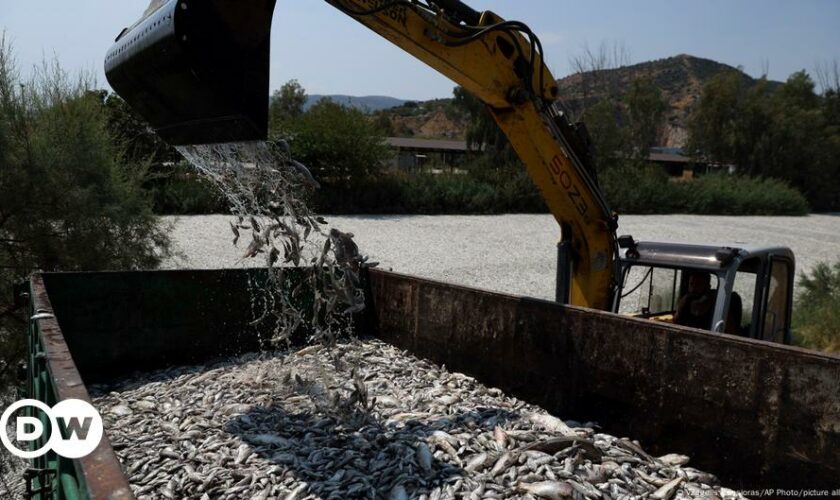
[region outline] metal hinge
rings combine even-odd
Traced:
[[[24,473],[24,477],[26,485],[25,498],[30,499],[46,499],[52,497],[52,492],[53,477],[57,474],[57,470],[49,469],[28,468]],[[38,489],[33,489],[32,481],[37,478],[40,486]]]
[[[14,299],[13,303],[14,303],[16,307],[24,307],[28,305],[29,300],[30,296],[29,291],[29,283],[24,281],[13,285],[13,291]]]

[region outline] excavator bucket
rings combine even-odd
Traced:
[[[138,113],[145,118],[162,138],[172,145],[202,144],[259,140],[267,138],[270,38],[271,23],[276,0],[153,0],[140,21],[122,31],[106,56],[105,71],[111,87]]]

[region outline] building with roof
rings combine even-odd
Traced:
[[[648,163],[662,168],[671,177],[676,180],[688,180],[700,175],[716,171],[725,171],[731,174],[735,172],[735,166],[729,165],[711,164],[702,159],[692,157],[685,155],[682,149],[677,148],[652,147],[646,160]]]
[[[414,170],[425,167],[444,168],[452,169],[461,164],[466,158],[476,152],[470,149],[466,141],[441,140],[394,137],[388,137],[385,141],[386,145],[393,151],[391,165],[395,168],[407,170]]]

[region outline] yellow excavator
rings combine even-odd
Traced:
[[[785,247],[755,247],[738,244],[699,245],[637,242],[631,237],[617,237],[618,217],[609,208],[594,174],[592,150],[584,125],[572,122],[558,103],[559,90],[555,79],[543,61],[543,48],[537,35],[525,23],[505,20],[490,11],[478,12],[458,0],[326,0],[328,3],[453,80],[483,101],[509,140],[561,228],[561,240],[558,245],[557,300],[564,303],[789,344],[792,293],[795,264],[793,253]],[[266,140],[268,133],[270,31],[276,0],[154,0],[139,21],[119,34],[104,63],[109,84],[170,144],[179,145]]]

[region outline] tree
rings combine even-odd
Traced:
[[[818,263],[811,272],[802,274],[798,283],[799,295],[796,300],[794,311],[794,339],[797,344],[809,348],[832,352],[840,352],[840,261],[831,264],[824,262]]]
[[[385,111],[381,111],[375,115],[374,121],[375,127],[379,130],[381,134],[387,137],[391,137],[395,135],[395,130],[390,115]]]
[[[498,125],[485,104],[463,87],[459,86],[454,89],[453,107],[467,120],[466,140],[470,148],[479,150],[483,149],[486,153],[502,157],[508,160],[514,159],[515,155],[506,136]]]
[[[274,129],[286,121],[298,118],[304,113],[304,109],[307,99],[307,95],[304,89],[297,80],[293,79],[284,84],[280,89],[274,92],[270,99],[269,109],[270,123],[272,129]]]
[[[743,75],[733,72],[715,77],[706,86],[690,121],[690,143],[693,149],[706,155],[710,161],[736,165],[741,173],[785,180],[806,195],[813,208],[819,210],[840,210],[840,196],[836,187],[836,180],[840,172],[840,132],[836,124],[836,99],[830,87],[821,95],[816,93],[814,82],[806,72],[793,73],[784,84],[774,89],[764,78],[749,86]]]
[[[130,162],[148,162],[153,166],[159,168],[164,164],[178,162],[181,158],[177,151],[160,138],[143,118],[136,114],[124,100],[116,94],[102,90],[90,91],[91,97],[98,99],[104,108],[107,118],[108,126],[117,144],[123,151]]]
[[[572,57],[569,62],[577,79],[577,89],[580,93],[578,108],[573,110],[575,120],[580,120],[584,115],[588,115],[589,107],[597,105],[605,100],[612,101],[620,100],[622,82],[620,73],[614,70],[628,65],[630,61],[630,54],[622,43],[614,42],[611,46],[603,41],[595,52],[586,44],[581,53]]]
[[[745,89],[743,85],[743,79],[738,72],[733,71],[715,75],[703,88],[698,106],[693,112],[689,121],[689,150],[701,152],[713,160],[723,163],[734,163],[737,159],[739,146],[738,142],[741,111],[740,107]]]
[[[100,98],[83,77],[73,82],[56,64],[45,64],[32,80],[23,82],[15,70],[10,46],[0,36],[0,290],[10,290],[13,283],[36,271],[62,271],[153,268],[170,252],[166,230],[152,214],[148,196],[141,187],[145,172],[144,165],[125,162],[125,150],[112,132]],[[9,384],[15,363],[23,353],[22,311],[15,311],[7,292],[0,295],[0,381]]]
[[[357,109],[343,106],[328,99],[319,102],[298,118],[284,123],[281,134],[291,138],[291,149],[293,157],[306,164],[320,182],[328,186],[351,187],[380,172],[387,155],[387,151],[381,131],[365,113]]]
[[[585,123],[595,149],[595,167],[598,174],[604,173],[610,169],[620,166],[624,163],[623,153],[626,149],[624,135],[620,126],[623,111],[621,106],[616,101],[605,99],[587,108]]]
[[[625,136],[625,156],[638,161],[643,161],[647,159],[651,147],[656,145],[666,105],[661,92],[649,78],[637,77],[633,81],[628,92],[624,97],[623,101],[626,108],[626,123],[622,131]]]
[[[800,71],[791,75],[785,83],[779,90],[777,97],[786,105],[805,110],[812,110],[818,108],[820,104],[820,99],[815,91],[816,85],[806,71]]]

